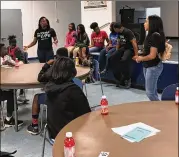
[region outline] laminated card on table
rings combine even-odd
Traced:
[[[124,139],[129,139],[135,141],[136,142],[140,142],[141,141],[152,132],[149,130],[143,129],[145,128],[136,127],[136,128],[130,131],[123,136],[122,137],[126,138]]]
[[[128,138],[123,137],[125,134],[129,132],[138,127],[141,128],[151,131],[145,138],[150,137],[155,135],[159,132],[161,131],[157,129],[141,122],[137,122],[139,123],[136,123],[124,126],[113,128],[111,128],[113,132],[119,135],[125,139],[130,142],[135,142],[134,138],[133,140]]]

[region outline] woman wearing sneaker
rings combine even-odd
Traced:
[[[110,30],[111,32],[109,36],[109,43],[104,49],[100,51],[99,62],[99,66],[101,73],[105,73],[108,69],[108,61],[110,57],[116,50],[117,41],[119,34],[120,33],[116,33],[113,27],[115,23],[116,22],[112,22],[110,26]]]
[[[148,34],[144,42],[144,50],[142,55],[137,57],[136,60],[138,62],[142,62],[144,67],[145,87],[148,98],[152,101],[159,101],[159,98],[157,92],[157,85],[158,79],[161,74],[163,70],[163,64],[159,57],[159,53],[161,55],[164,53],[165,49],[165,42],[166,40],[163,28],[163,24],[162,20],[159,16],[155,15],[152,15],[147,18],[145,23],[144,26],[146,31],[148,31]]]
[[[5,127],[10,127],[15,125],[15,121],[12,115],[13,115],[14,107],[14,95],[13,90],[1,90],[0,88],[0,100],[3,101],[7,101],[7,115],[4,122],[5,123]],[[6,63],[10,61],[6,61],[2,58],[4,58],[8,55],[7,50],[7,48],[3,45],[5,44],[0,44],[0,53],[1,61],[3,61],[4,60],[4,62],[0,62],[2,64],[11,64],[12,66],[13,62],[12,58],[11,61],[12,59],[12,63]],[[21,126],[23,123],[23,121],[19,120],[18,122],[18,126]]]

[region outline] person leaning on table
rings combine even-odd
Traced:
[[[0,98],[1,102],[7,100],[7,113],[4,123],[6,128],[7,127],[11,127],[15,125],[15,121],[13,117],[14,105],[14,95],[13,90],[4,90],[0,89]],[[7,49],[4,44],[0,43],[0,54],[1,60],[0,64],[2,65],[6,65],[13,66],[15,65],[15,61],[8,55]],[[19,120],[18,121],[18,126],[19,126],[23,125],[23,121]],[[2,103],[1,104],[2,106]]]

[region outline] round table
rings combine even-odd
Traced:
[[[98,157],[101,151],[110,152],[109,157],[178,157],[178,106],[173,102],[169,101],[167,102],[140,102],[132,103],[117,105],[109,107],[109,115],[105,116],[102,116],[99,111],[92,112],[84,115],[74,120],[67,125],[60,131],[55,140],[53,148],[53,157],[63,157],[63,144],[66,132],[71,131],[75,140],[76,144],[76,157]],[[138,143],[131,143],[126,140],[122,139],[121,136],[113,132],[110,128],[118,127],[138,122],[142,122],[162,131],[156,135],[148,138]]]
[[[42,83],[41,85],[37,80],[38,75],[41,69],[44,64],[42,63],[33,63],[29,64],[24,64],[17,68],[15,67],[11,68],[7,68],[1,67],[1,77],[0,84],[1,88],[6,89],[25,89],[34,88],[38,88],[42,87]],[[77,77],[80,79],[84,79],[89,75],[90,69],[87,67],[76,67],[77,71]]]
[[[25,64],[18,66],[20,67],[15,67],[9,68],[1,67],[1,76],[0,85],[1,89],[14,89],[14,99],[16,103],[16,89],[25,89],[36,88],[40,88],[44,86],[44,85],[38,82],[37,79],[38,75],[44,64],[42,63],[32,63],[30,64]],[[82,80],[86,78],[89,74],[90,70],[90,68],[86,67],[82,67],[78,66],[80,67],[76,67],[77,73],[76,77]],[[17,110],[14,111],[15,119],[15,131],[18,131],[17,118],[18,120]],[[17,105],[18,104],[14,103],[14,108],[17,109]]]

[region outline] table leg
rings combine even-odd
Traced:
[[[14,110],[15,124],[15,131],[18,132],[18,120],[17,107],[17,103],[16,90],[15,89],[13,90],[14,96]]]

